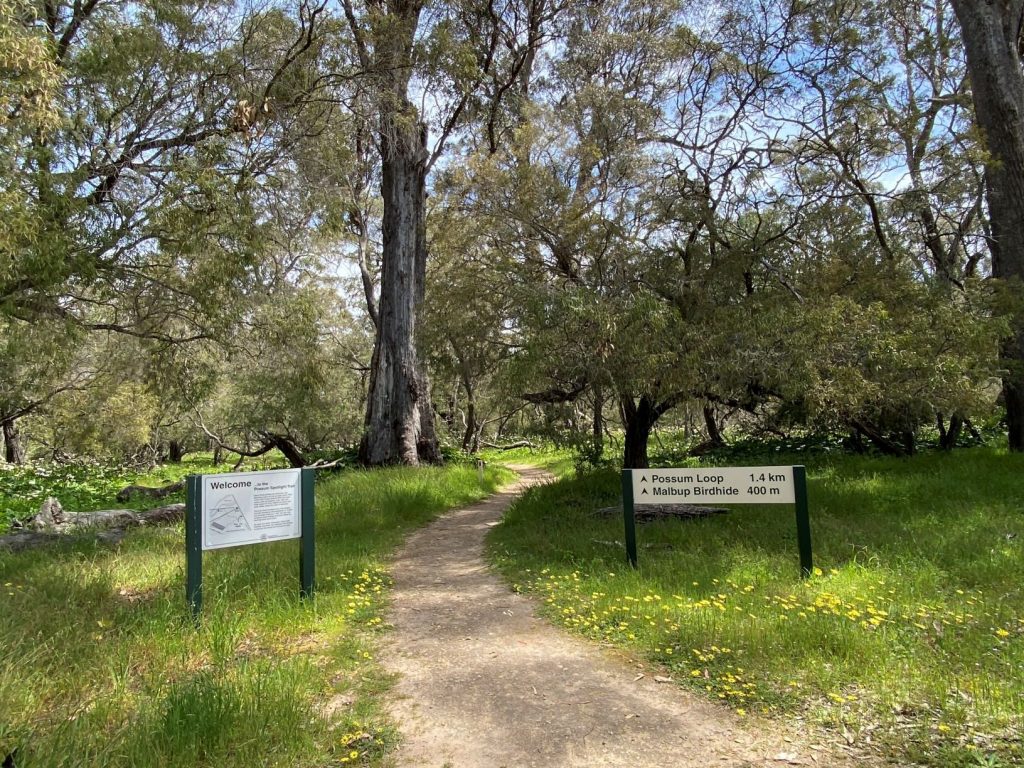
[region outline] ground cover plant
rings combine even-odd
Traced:
[[[476,468],[464,464],[440,468],[349,471],[321,479],[317,487],[318,593],[310,605],[298,600],[297,542],[285,542],[206,553],[204,565],[206,595],[202,625],[193,628],[185,605],[183,532],[180,526],[135,530],[115,548],[79,538],[65,545],[15,554],[0,552],[0,761],[17,749],[16,766],[266,766],[375,765],[394,736],[378,709],[378,694],[387,684],[374,659],[374,644],[388,585],[383,561],[409,530],[444,510],[485,496],[511,474],[491,467],[481,483]]]
[[[640,567],[635,573],[625,563],[621,517],[595,512],[619,501],[619,473],[600,471],[532,490],[516,504],[490,538],[491,557],[520,590],[540,596],[545,613],[577,633],[633,651],[663,666],[675,681],[731,706],[739,715],[778,715],[819,724],[834,738],[893,757],[939,766],[1022,764],[1024,710],[1024,587],[1023,457],[989,449],[973,449],[901,460],[830,454],[810,457],[760,456],[760,463],[807,463],[816,569],[811,579],[800,581],[792,507],[750,506],[701,520],[656,522],[639,527]]]
[[[177,482],[189,474],[207,474],[233,471],[234,462],[213,463],[211,453],[195,453],[178,463],[164,464],[146,470],[133,470],[111,463],[80,461],[63,463],[13,464],[0,463],[0,533],[5,532],[14,521],[27,519],[37,512],[41,504],[49,497],[56,497],[67,510],[78,512],[117,508],[144,509],[156,506],[156,502],[143,496],[136,496],[127,501],[116,500],[117,493],[130,484],[157,487]],[[274,469],[289,466],[277,451],[255,460],[250,459],[244,468]],[[184,501],[184,490],[170,495],[160,502],[166,504]]]

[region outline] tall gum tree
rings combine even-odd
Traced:
[[[399,463],[412,465],[440,460],[428,379],[417,344],[427,267],[426,214],[427,178],[449,140],[474,120],[486,122],[488,134],[497,137],[498,106],[520,77],[539,38],[538,27],[545,2],[458,2],[432,8],[427,19],[423,0],[344,0],[342,5],[374,114],[365,116],[376,122],[381,168],[381,188],[383,209],[380,294],[376,309],[377,334],[371,366],[365,433],[360,450],[362,462],[372,465]]]
[[[343,5],[362,68],[372,74],[375,87],[383,205],[380,295],[375,317],[377,331],[371,366],[365,433],[359,450],[363,462],[372,465],[395,463],[415,465],[423,461],[437,461],[440,456],[430,405],[429,382],[420,361],[415,341],[419,310],[424,296],[427,252],[425,226],[426,181],[430,156],[427,146],[428,130],[408,95],[414,69],[417,34],[423,3],[419,0],[368,1],[361,24],[350,1]]]
[[[991,229],[992,276],[1019,284],[1024,275],[1024,118],[1024,73],[1021,60],[1022,30],[1024,23],[1024,0],[953,0],[952,5],[960,24],[978,125],[982,131],[990,159],[987,165],[985,182]],[[1007,414],[1009,448],[1015,451],[1024,451],[1024,324],[1018,316],[1000,354],[1006,371],[1003,377],[1003,389]]]

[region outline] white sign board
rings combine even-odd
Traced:
[[[633,499],[635,505],[658,504],[705,504],[712,503],[735,504],[795,504],[795,495],[792,466],[772,467],[733,467],[704,469],[692,468],[632,469]]]
[[[202,487],[202,550],[208,550],[301,537],[301,469],[204,475]]]

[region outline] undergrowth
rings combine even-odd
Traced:
[[[182,462],[162,465],[143,471],[100,462],[79,461],[64,463],[31,463],[22,465],[0,464],[0,533],[5,532],[14,521],[30,518],[48,497],[56,497],[64,508],[73,512],[81,512],[112,508],[143,509],[156,505],[152,499],[137,496],[126,502],[116,500],[118,492],[130,485],[157,487],[177,482],[189,474],[207,474],[233,471],[234,463],[224,462],[214,465],[211,454],[190,454]],[[287,463],[279,453],[274,452],[255,460],[249,459],[244,469],[273,469],[286,467]],[[166,497],[160,504],[184,501],[184,490]]]

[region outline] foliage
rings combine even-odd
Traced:
[[[89,326],[112,326],[146,334],[189,337],[204,332],[260,280],[265,252],[255,244],[272,233],[260,210],[272,199],[278,167],[263,150],[282,144],[275,120],[299,111],[286,78],[317,56],[315,46],[306,57],[287,59],[288,39],[299,34],[302,22],[273,11],[243,13],[225,26],[220,17],[233,10],[230,3],[208,7],[188,1],[144,2],[121,5],[56,3],[49,23],[23,18],[27,32],[46,39],[47,66],[61,74],[61,121],[51,141],[36,134],[19,152],[11,177],[30,190],[43,231],[20,249],[16,272],[5,278],[2,291],[9,311],[21,316],[63,315]],[[267,124],[257,131],[248,97],[256,95],[265,101],[252,107]],[[53,302],[55,296],[66,297],[59,313]],[[268,183],[261,188],[252,182],[259,178]]]
[[[408,241],[417,251],[405,313],[417,319],[394,342],[431,367],[429,378],[398,392],[432,392],[429,406],[410,396],[405,418],[380,413],[368,422],[430,432],[433,413],[451,442],[471,451],[493,437],[525,430],[578,447],[591,465],[603,462],[607,426],[621,420],[629,452],[672,412],[703,413],[710,443],[728,426],[865,435],[886,450],[901,450],[938,420],[986,419],[998,410],[999,351],[1022,308],[1012,287],[991,285],[990,222],[983,192],[986,153],[975,123],[959,25],[943,4],[882,0],[779,5],[733,0],[703,10],[678,2],[506,3],[499,9],[459,2],[378,10],[374,3],[249,6],[232,1],[136,0],[126,4],[56,2],[43,10],[19,0],[0,13],[0,285],[0,417],[12,442],[36,457],[60,451],[103,458],[170,455],[220,441],[249,452],[280,436],[301,451],[342,450],[360,439],[371,386],[384,386],[370,336],[381,333],[380,267],[385,245]],[[406,198],[403,217],[377,191],[400,154],[410,153],[400,165],[429,187]],[[356,274],[341,262],[357,265],[363,308],[339,287]]]
[[[44,406],[63,391],[79,387],[90,380],[94,372],[82,353],[81,334],[65,323],[30,323],[0,316],[0,421],[23,417]]]
[[[888,756],[942,767],[987,755],[1011,765],[1020,760],[1022,680],[1014,671],[1024,658],[1024,609],[1018,577],[1022,562],[1019,486],[1020,457],[987,449],[972,449],[954,455],[935,453],[908,460],[848,457],[839,453],[800,455],[808,470],[816,570],[812,579],[800,581],[792,514],[777,507],[736,507],[727,514],[700,520],[655,522],[638,529],[640,570],[630,572],[621,547],[621,519],[595,514],[619,499],[619,477],[604,471],[533,490],[513,508],[489,540],[491,557],[520,588],[544,599],[544,613],[577,633],[638,652],[664,668],[678,683],[747,713],[794,714],[846,735],[858,747],[882,749]],[[747,455],[751,463],[785,463],[786,455]]]
[[[26,179],[17,177],[19,157],[33,136],[49,136],[60,125],[61,115],[57,105],[57,95],[61,80],[59,71],[51,59],[46,38],[35,24],[26,24],[27,19],[36,20],[36,4],[29,0],[11,0],[0,7],[0,218],[5,224],[0,230],[0,285],[5,285],[15,276],[14,256],[27,244],[36,241],[42,223],[33,209],[31,195],[26,186]],[[8,297],[0,292],[0,304]]]
[[[305,449],[357,445],[364,415],[357,404],[362,396],[361,364],[368,356],[369,338],[338,303],[329,285],[315,284],[284,289],[261,303],[250,322],[250,330],[236,340],[235,348],[221,362],[218,378],[221,384],[214,400],[215,421],[209,424],[223,437],[267,432],[285,434]]]

